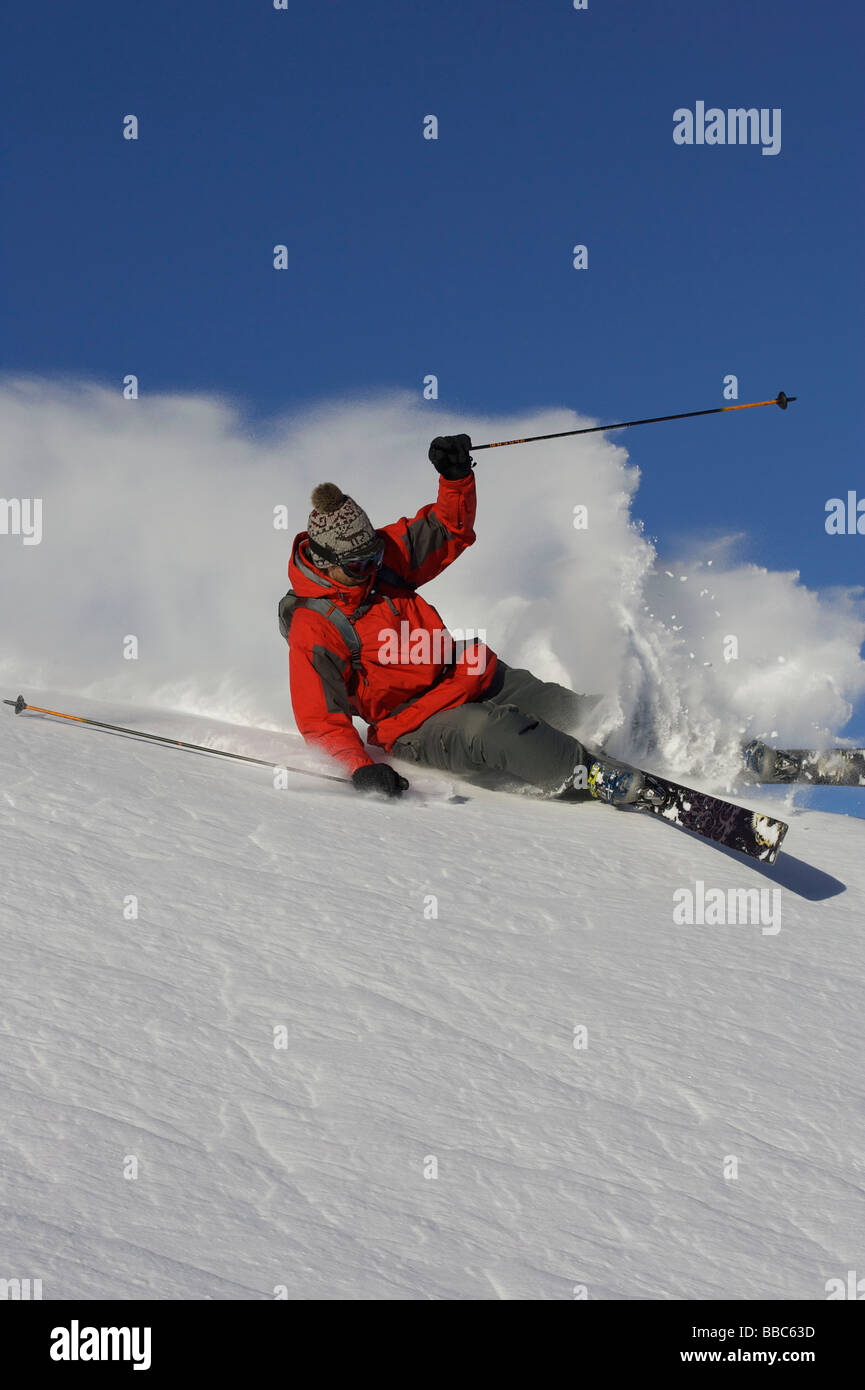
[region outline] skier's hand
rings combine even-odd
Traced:
[[[448,480],[455,480],[468,476],[474,463],[470,457],[471,441],[467,433],[454,436],[437,436],[431,443],[428,454],[429,459],[440,474]]]
[[[398,797],[409,788],[409,782],[385,762],[359,767],[352,775],[352,782],[356,789],[364,793],[378,792],[390,797]]]

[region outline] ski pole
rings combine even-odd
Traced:
[[[681,419],[750,408],[755,408],[774,404],[785,411],[788,404],[796,400],[796,396],[787,396],[782,390],[775,399],[740,404],[629,421],[565,431],[518,439],[481,444],[472,444],[471,451],[521,444],[642,425]]]
[[[16,700],[5,699],[2,703],[12,706],[17,715],[26,710],[67,720],[184,749],[273,768],[285,765],[216,748],[212,748],[101,721],[86,717],[64,713],[29,705],[20,693]],[[286,771],[347,784],[350,779],[320,772],[285,766]]]

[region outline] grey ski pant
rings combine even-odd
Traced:
[[[557,683],[540,681],[529,670],[508,667],[500,658],[491,689],[481,698],[433,715],[416,729],[396,740],[392,752],[395,757],[462,775],[489,773],[503,774],[549,792],[561,789],[578,764],[585,763],[588,756],[583,745],[566,730],[576,728],[598,702],[600,695],[580,695]]]

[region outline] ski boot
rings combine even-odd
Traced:
[[[665,805],[668,794],[650,775],[634,767],[600,754],[589,763],[588,790],[592,798],[620,807],[628,805],[640,805],[658,807]]]
[[[779,750],[774,749],[758,740],[753,740],[743,749],[743,762],[746,770],[756,782],[767,783],[780,783],[796,781],[801,775],[802,769],[801,760]]]

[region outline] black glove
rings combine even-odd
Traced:
[[[470,457],[471,441],[469,435],[461,434],[454,436],[437,436],[431,443],[428,454],[430,460],[441,475],[449,480],[456,480],[468,476],[474,463]]]
[[[409,788],[409,782],[385,762],[359,767],[352,775],[352,782],[355,788],[364,793],[378,792],[390,797],[398,797]]]

